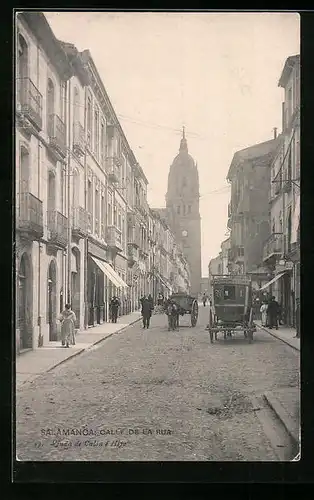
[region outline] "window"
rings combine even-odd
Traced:
[[[233,286],[224,286],[223,291],[223,296],[224,300],[235,300],[235,287]]]
[[[272,233],[274,234],[276,232],[275,229],[275,220],[273,217],[272,222]]]
[[[94,114],[94,150],[96,154],[97,158],[99,154],[99,113],[97,109]]]
[[[183,205],[183,214],[185,217],[186,213],[186,207],[187,206]]]
[[[18,89],[19,95],[19,102],[24,103],[26,96],[27,83],[25,80],[28,76],[28,46],[24,38],[20,34],[18,37],[18,59],[17,70],[19,81],[19,85]]]
[[[88,211],[92,216],[93,212],[93,199],[92,188],[92,184],[91,180],[88,180]]]
[[[100,139],[101,143],[100,148],[100,152],[102,161],[104,161],[106,156],[106,128],[104,123],[102,120],[101,125],[101,135]]]
[[[95,210],[96,228],[96,232],[98,235],[100,227],[99,223],[100,213],[100,197],[99,190],[96,189],[95,192]]]
[[[87,142],[90,147],[91,145],[91,139],[92,121],[92,106],[91,97],[88,97],[87,102]]]
[[[19,187],[20,193],[25,193],[29,191],[29,167],[30,163],[29,158],[29,150],[22,146],[21,148],[20,155],[20,189]]]
[[[122,229],[121,214],[120,210],[119,209],[118,216],[118,229],[122,230],[120,229]]]
[[[291,87],[288,91],[288,119],[289,121],[292,115],[292,89]]]
[[[178,206],[177,209],[177,214],[180,214],[181,210],[180,211],[180,206]]]
[[[118,207],[114,206],[113,222],[113,225],[116,226],[117,226],[117,208]]]
[[[191,205],[189,205],[188,208],[188,212],[190,215],[191,211]]]
[[[47,125],[48,135],[50,136],[54,136],[54,117],[53,117],[55,106],[55,92],[54,85],[51,79],[49,77],[47,85]]]

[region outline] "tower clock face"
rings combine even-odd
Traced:
[[[183,230],[182,232],[182,236],[185,237],[187,237],[188,233],[186,230]]]

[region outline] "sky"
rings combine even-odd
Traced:
[[[209,260],[219,255],[221,242],[227,238],[227,209],[230,198],[230,189],[226,178],[234,153],[239,150],[273,138],[274,126],[281,132],[281,106],[284,91],[277,86],[286,58],[300,52],[300,19],[297,13],[149,12],[56,12],[44,12],[56,38],[75,44],[79,51],[89,49],[129,143],[148,178],[148,201],[151,207],[164,207],[169,168],[178,151],[184,124],[190,153],[197,163],[200,182],[200,210],[202,222],[202,275],[207,277]]]

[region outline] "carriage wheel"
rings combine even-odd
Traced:
[[[210,308],[209,315],[209,319],[208,328],[210,336],[210,342],[213,343],[213,339],[214,335],[212,330],[213,326],[213,318],[211,309]]]
[[[249,329],[247,330],[248,342],[251,343],[252,343],[253,339],[253,310],[251,307],[250,311],[249,320]]]
[[[198,316],[198,305],[196,300],[194,300],[192,305],[191,314],[191,326],[194,327],[195,327],[197,322]]]

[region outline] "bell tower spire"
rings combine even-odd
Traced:
[[[185,132],[185,126],[183,126],[182,129],[182,139],[181,139],[179,151],[181,152],[182,151],[188,152],[187,139],[186,141]]]

